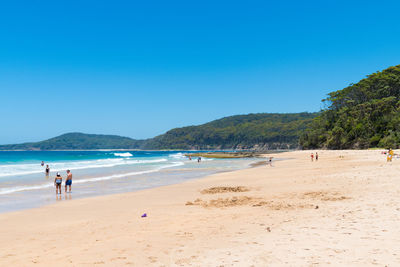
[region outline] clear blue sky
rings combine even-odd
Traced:
[[[328,92],[340,89],[363,78],[368,74],[400,63],[400,24],[398,18],[400,4],[396,1],[181,1],[16,1],[0,3],[0,120],[1,124],[0,144],[40,140],[73,131],[122,135],[137,138],[153,137],[171,128],[202,123],[229,115],[265,112],[286,112],[319,111],[322,100]]]

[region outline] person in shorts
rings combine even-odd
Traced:
[[[67,172],[67,176],[65,184],[65,191],[67,194],[67,186],[69,186],[69,192],[71,192],[72,178],[72,172],[71,174],[70,170],[65,171]]]

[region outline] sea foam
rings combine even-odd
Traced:
[[[185,164],[182,162],[173,162],[170,164],[153,169],[142,171],[123,173],[113,175],[96,177],[83,179],[74,179],[73,184],[80,184],[84,183],[101,181],[115,179],[132,176],[157,172],[163,169],[181,166]],[[19,186],[4,188],[0,188],[0,195],[15,193],[25,191],[36,190],[53,187],[55,183],[43,183],[43,184],[28,186]]]
[[[68,169],[73,170],[83,169],[100,168],[111,167],[123,165],[144,164],[150,164],[155,163],[166,162],[167,159],[138,160],[120,158],[114,159],[103,159],[83,161],[59,162],[49,163],[50,169],[53,172],[58,172],[68,170]],[[39,173],[44,173],[46,168],[39,165],[41,164],[10,164],[8,165],[0,165],[0,177],[24,175]]]

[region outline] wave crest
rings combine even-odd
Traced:
[[[125,153],[114,153],[114,156],[125,157],[132,157],[133,155],[131,153],[127,152]]]

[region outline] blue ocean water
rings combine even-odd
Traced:
[[[230,171],[248,167],[255,160],[245,159],[203,159],[199,164],[196,159],[190,160],[183,155],[189,151],[0,151],[0,212],[36,207],[58,201],[67,201],[71,199],[139,190],[159,186],[177,183],[223,171]],[[60,196],[55,196],[54,177],[58,171],[65,180],[67,169],[71,170],[73,176],[72,193],[64,193]],[[45,175],[45,165],[50,166],[50,176]],[[40,165],[44,160],[44,166]]]

